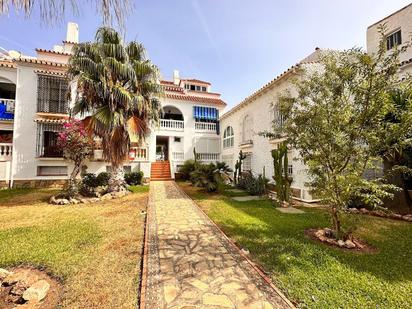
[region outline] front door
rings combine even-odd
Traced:
[[[167,137],[157,136],[156,139],[156,161],[167,161],[168,159],[168,142],[169,138]]]

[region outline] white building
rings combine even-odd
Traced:
[[[401,73],[412,73],[412,47],[407,48],[411,43],[412,29],[412,3],[397,11],[367,27],[367,53],[374,53],[378,51],[379,47],[379,43],[382,37],[380,30],[383,25],[386,31],[383,34],[386,40],[386,46],[389,52],[397,46],[398,48],[406,48],[406,52],[401,53],[400,60],[402,64]]]
[[[226,162],[232,169],[238,157],[240,150],[247,155],[243,165],[242,170],[248,170],[256,175],[265,173],[266,178],[272,179],[274,169],[271,151],[277,148],[282,139],[274,139],[270,140],[258,134],[265,131],[271,131],[275,120],[280,126],[282,123],[282,118],[277,107],[278,98],[287,91],[294,94],[294,87],[292,84],[292,79],[300,78],[302,70],[310,70],[315,63],[321,50],[316,49],[315,52],[296,64],[249,96],[236,106],[223,115],[220,119],[222,132],[222,161]],[[309,188],[306,184],[308,178],[305,165],[299,158],[297,151],[292,149],[288,155],[288,159],[289,163],[288,172],[293,179],[291,186],[293,196],[297,199],[310,202],[313,201]]]
[[[66,40],[60,45],[55,46],[52,50],[36,49],[37,54],[36,58],[20,55],[15,52],[5,53],[0,61],[0,185],[5,186],[45,186],[64,183],[71,171],[70,162],[62,158],[62,154],[56,146],[57,132],[62,131],[62,124],[69,118],[70,103],[67,99],[68,83],[65,74],[72,47],[78,42],[78,25],[69,22]],[[211,92],[211,84],[197,79],[184,79],[179,77],[179,71],[174,71],[173,81],[159,81],[164,88],[164,95],[160,99],[165,113],[159,127],[153,128],[144,145],[133,143],[129,158],[124,167],[126,171],[143,170],[145,178],[173,178],[176,167],[185,160],[193,157],[193,146],[202,161],[217,161],[220,155],[219,115],[226,104],[221,99],[219,94]],[[86,162],[87,172],[98,173],[110,169],[110,164],[101,160],[101,151],[95,149],[95,156]],[[167,161],[160,164],[156,161]]]

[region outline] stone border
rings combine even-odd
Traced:
[[[367,215],[384,218],[397,220],[400,221],[404,221],[412,223],[412,214],[403,215],[394,213],[387,213],[381,210],[373,210],[371,211],[365,208],[362,208],[358,210],[357,208],[349,208],[347,213],[356,214],[362,214]]]
[[[244,272],[252,278],[264,280],[262,281],[267,285],[265,286],[262,284],[256,283],[257,287],[273,304],[277,304],[273,296],[270,292],[275,292],[291,309],[297,309],[288,298],[279,290],[268,276],[262,271],[263,267],[261,267],[248,258],[244,251],[236,245],[212,219],[207,216],[207,215],[200,207],[179,185],[175,183],[175,185],[182,194],[192,201],[192,203],[196,208],[206,219],[224,239],[221,239],[227,243],[223,244],[228,250],[229,254],[233,256],[236,261],[242,263],[241,259],[247,262],[251,269],[246,268],[241,265],[240,266]],[[254,274],[252,271],[249,270],[254,270]]]
[[[149,215],[150,217],[149,210],[150,197],[150,193],[149,191],[149,196],[146,207],[145,226],[144,231],[143,246],[142,251],[143,253],[141,259],[141,273],[140,284],[138,294],[139,292],[138,296],[139,298],[137,303],[136,301],[136,309],[143,308],[145,307],[146,286],[147,282],[147,268],[148,250],[147,246],[148,242],[148,235]]]
[[[50,201],[49,199],[49,204],[56,205],[61,205],[82,204],[87,204],[99,202],[101,201],[114,199],[122,197],[132,193],[131,192],[126,190],[126,191],[107,193],[99,197],[92,197],[90,198],[81,196],[76,198],[71,198],[67,199],[63,198],[56,198],[56,196],[51,196]]]

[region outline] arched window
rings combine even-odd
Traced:
[[[243,122],[242,135],[242,142],[247,142],[252,140],[253,132],[253,121],[251,116],[250,115],[246,115],[244,118]]]
[[[234,146],[234,132],[232,127],[230,126],[229,126],[225,129],[223,137],[223,148],[229,148]]]

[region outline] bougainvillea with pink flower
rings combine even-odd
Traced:
[[[77,185],[76,178],[80,171],[84,161],[92,154],[93,148],[93,141],[92,139],[86,130],[83,123],[81,121],[74,119],[70,119],[64,126],[63,131],[59,133],[58,138],[58,146],[62,149],[64,158],[73,161],[74,167],[70,177],[67,193],[71,196],[77,194]]]

